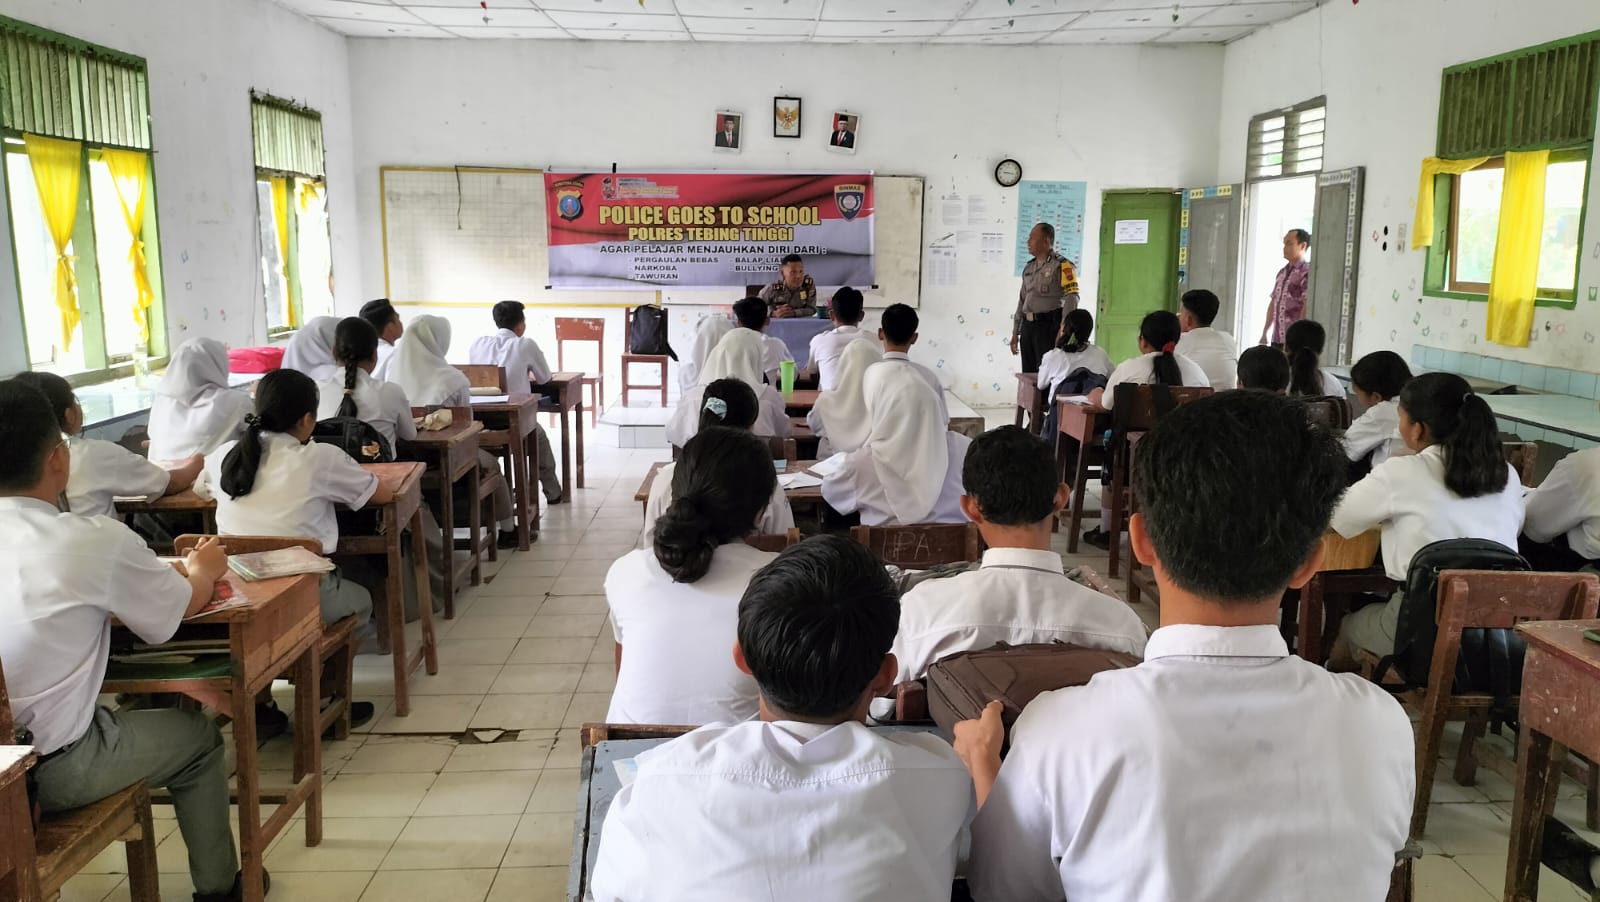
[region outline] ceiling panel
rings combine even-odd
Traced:
[[[359,0],[294,0],[293,9],[303,15],[361,19],[416,24],[420,21],[405,10],[386,2],[363,2]]]
[[[810,35],[814,25],[813,19],[758,19],[715,17],[696,17],[684,16],[684,23],[696,37],[705,34],[733,35],[748,34],[753,36],[764,35],[778,35],[805,37]]]
[[[426,23],[444,26],[478,26],[530,28],[554,28],[554,24],[545,13],[530,8],[502,7],[491,5],[488,9],[428,6],[407,6],[408,11]],[[484,23],[486,17],[490,22]]]
[[[1195,18],[1190,24],[1210,26],[1247,26],[1254,29],[1300,14],[1314,8],[1317,4],[1308,0],[1301,2],[1237,3],[1215,9]]]
[[[822,0],[789,0],[783,3],[775,3],[770,0],[676,0],[675,5],[677,12],[685,16],[755,18],[767,20],[778,19],[797,19],[814,20],[822,6]]]
[[[1252,29],[1244,26],[1224,26],[1216,27],[1193,26],[1175,28],[1155,40],[1159,43],[1221,43],[1231,41],[1248,34]]]
[[[315,21],[341,34],[358,37],[420,37],[449,38],[449,34],[438,27],[417,23],[412,24],[376,22],[371,20],[345,19],[330,17],[318,17]]]
[[[1008,34],[1031,34],[1035,36],[1042,32],[1053,31],[1079,18],[1080,13],[1054,13],[1056,14],[975,19],[966,18],[953,22],[943,36],[990,36]]]
[[[673,14],[673,3],[669,0],[651,0],[643,7],[635,0],[528,0],[532,5],[546,11],[580,11],[639,14],[640,13]],[[423,0],[395,0],[402,3],[415,2],[423,2]],[[516,5],[523,5],[521,0],[516,0]],[[490,4],[494,6],[494,0],[489,0]]]
[[[452,26],[444,29],[455,37],[477,39],[563,39],[568,37],[567,31],[553,27],[545,28],[485,26],[480,24],[476,26]]]
[[[822,20],[876,20],[883,19],[904,20],[909,19],[947,22],[960,15],[969,4],[971,0],[825,0],[822,11]],[[773,0],[765,0],[764,5],[770,5]]]
[[[651,42],[674,41],[690,41],[689,35],[681,30],[676,32],[664,31],[631,31],[620,29],[567,29],[574,38],[582,40],[609,40]]]
[[[930,37],[939,35],[948,25],[948,21],[892,20],[868,21],[836,21],[824,19],[818,22],[815,33],[818,38],[833,37]]]
[[[1008,3],[1004,0],[977,0],[963,18],[1003,18],[1012,16],[1060,13],[1077,13],[1086,12],[1104,6],[1106,0],[1017,0],[1013,3]]]
[[[683,24],[675,14],[655,15],[634,13],[582,12],[549,10],[547,14],[556,24],[568,29],[601,31],[614,29],[620,32],[673,32],[684,34]]]
[[[1039,43],[1054,44],[1083,44],[1104,43],[1131,44],[1155,41],[1164,33],[1150,28],[1096,29],[1081,29],[1073,27],[1053,33],[1041,39]]]
[[[1069,27],[1074,30],[1081,29],[1141,29],[1152,28],[1169,29],[1174,27],[1172,6],[1162,8],[1150,8],[1115,10],[1099,10],[1083,15]]]

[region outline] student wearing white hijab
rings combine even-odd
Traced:
[[[231,388],[228,383],[228,356],[226,346],[214,338],[194,338],[181,343],[173,352],[167,368],[156,387],[157,396],[149,415],[149,458],[158,461],[180,460],[196,455],[209,455],[221,444],[240,437],[244,431],[243,419],[252,409],[252,398],[247,391]]]
[[[867,369],[884,358],[878,343],[867,341],[850,341],[832,365],[834,387],[822,391],[806,420],[815,434],[819,437],[818,459],[824,459],[832,454],[856,450],[865,443],[869,430],[869,423],[863,385]]]
[[[941,413],[939,399],[923,375],[910,366],[869,366],[863,381],[870,430],[864,447],[844,454],[842,464],[822,481],[821,491],[828,504],[840,514],[859,513],[863,526],[968,522],[959,505],[963,489],[961,471],[970,438],[949,431],[947,419]]]
[[[710,353],[725,335],[735,328],[734,323],[724,316],[718,315],[703,316],[697,324],[690,352],[680,363],[680,390],[684,395],[702,383],[700,379],[700,371]]]
[[[752,430],[757,436],[786,437],[791,433],[791,425],[787,416],[783,399],[776,389],[765,383],[763,378],[764,350],[761,334],[749,329],[733,329],[724,335],[707,357],[699,373],[699,384],[684,393],[666,427],[666,437],[672,445],[683,447],[698,430],[705,386],[718,379],[736,378],[751,386],[760,404],[760,413]]]
[[[283,368],[296,370],[309,376],[315,381],[320,381],[333,377],[339,368],[334,359],[333,349],[338,319],[330,316],[319,316],[309,320],[297,330],[286,345],[282,363]]]

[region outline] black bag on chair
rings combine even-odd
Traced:
[[[393,451],[388,441],[371,424],[356,417],[340,417],[336,416],[316,422],[312,436],[312,441],[335,445],[343,450],[359,464],[389,462],[394,460]]]
[[[631,325],[628,340],[629,353],[637,355],[665,355],[674,360],[679,359],[669,345],[666,310],[659,306],[650,305],[634,308],[631,313]]]

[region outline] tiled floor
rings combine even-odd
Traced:
[[[273,876],[272,899],[284,902],[551,902],[565,898],[579,755],[578,726],[604,717],[613,679],[613,643],[606,625],[602,578],[611,561],[633,547],[642,514],[632,495],[660,450],[589,448],[588,488],[577,491],[574,504],[545,509],[542,538],[529,552],[505,554],[486,570],[490,580],[462,596],[454,621],[439,621],[440,674],[414,676],[411,716],[392,716],[392,664],[382,656],[357,659],[358,695],[377,702],[378,716],[351,740],[325,745],[325,825],[322,845],[307,849],[299,820],[269,850],[266,861]],[[1501,897],[1511,797],[1507,781],[1483,771],[1475,788],[1457,787],[1442,765],[1417,878],[1417,898],[1429,902],[1482,902]],[[170,902],[189,899],[187,859],[168,807],[156,807],[162,894]],[[63,902],[128,899],[119,851],[111,849],[65,888]],[[263,768],[286,775],[292,764],[289,741],[282,737],[264,747]],[[1540,898],[1562,902],[1587,898],[1547,871]],[[1581,801],[1573,784],[1558,808],[1581,825]],[[1068,559],[1105,572],[1105,553],[1081,545],[1089,553]],[[1139,613],[1153,625],[1156,611],[1146,602]]]

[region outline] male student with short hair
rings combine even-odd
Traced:
[[[1336,675],[1288,653],[1277,622],[1283,590],[1304,585],[1321,563],[1320,541],[1344,487],[1346,460],[1338,440],[1324,430],[1307,429],[1302,406],[1268,393],[1232,391],[1181,406],[1160,420],[1139,444],[1133,470],[1142,509],[1128,524],[1133,551],[1153,572],[1160,588],[1162,625],[1149,639],[1141,666],[1097,674],[1088,685],[1042,694],[1027,706],[1012,728],[1010,752],[1001,765],[999,705],[956,727],[956,746],[974,773],[980,807],[967,874],[975,898],[1021,902],[1069,899],[1075,902],[1266,899],[1327,900],[1384,899],[1396,855],[1407,843],[1415,784],[1412,729],[1403,708],[1381,688],[1353,675]]]
[[[1183,293],[1178,316],[1183,333],[1176,345],[1176,353],[1192,360],[1205,372],[1212,388],[1216,391],[1224,391],[1236,388],[1238,354],[1236,341],[1232,335],[1211,327],[1219,311],[1220,301],[1214,293],[1205,289],[1196,289]]]
[[[476,365],[495,365],[505,369],[508,392],[529,392],[531,385],[548,382],[553,374],[542,351],[534,340],[525,336],[526,325],[525,304],[511,300],[504,300],[495,304],[491,312],[498,331],[474,340],[469,350],[469,363]],[[539,469],[538,476],[548,504],[560,504],[563,492],[547,433],[542,425],[535,423],[535,436],[538,443]]]
[[[135,533],[113,518],[65,513],[57,507],[73,465],[49,400],[35,388],[11,379],[0,383],[0,655],[15,723],[32,734],[41,807],[46,813],[72,809],[103,799],[139,780],[170,791],[188,856],[196,902],[231,902],[242,898],[238,857],[229,820],[228,768],[218,727],[203,713],[175,708],[115,711],[96,705],[107,667],[113,616],[151,645],[170,640],[182,619],[197,612],[212,600],[215,582],[227,572],[226,553],[216,539],[204,540],[186,559],[187,576],[159,559]]]
[[[1064,575],[1061,556],[1051,548],[1051,521],[1070,499],[1070,488],[1060,482],[1052,448],[1020,427],[1005,425],[985,433],[972,442],[963,461],[961,509],[978,526],[987,547],[980,568],[945,579],[923,581],[901,597],[901,624],[893,650],[901,666],[897,682],[922,679],[933,662],[957,652],[986,648],[1002,641],[1012,644],[1059,642],[1142,655],[1147,633],[1138,615],[1124,602],[1072,581]]]
[[[388,298],[380,298],[368,302],[361,307],[358,315],[370,324],[379,335],[378,362],[370,374],[379,382],[387,381],[388,364],[395,350],[395,344],[403,337],[404,329],[402,320]]]
[[[939,400],[939,407],[942,418],[948,422],[948,406],[942,383],[932,369],[910,359],[909,350],[918,340],[919,317],[914,309],[904,303],[896,303],[887,307],[881,317],[878,335],[885,351],[883,361],[875,365],[907,365],[913,367],[933,388]]]
[[[762,369],[768,383],[775,386],[779,384],[782,362],[794,360],[791,352],[783,341],[764,333],[771,320],[767,303],[758,297],[747,297],[733,304],[733,311],[739,326],[761,334],[763,357]]]
[[[890,651],[899,616],[898,596],[882,565],[868,549],[841,536],[820,536],[790,548],[756,573],[741,598],[732,652],[737,666],[754,677],[760,692],[759,719],[705,726],[638,755],[636,777],[615,798],[606,818],[591,886],[596,902],[653,899],[873,900],[877,902],[920,902],[948,898],[971,812],[972,784],[950,746],[930,733],[876,732],[863,724],[871,700],[889,691],[898,666]]]
[[[857,290],[845,285],[834,294],[829,304],[829,317],[835,328],[812,337],[806,373],[818,375],[818,389],[831,390],[835,387],[838,362],[846,347],[854,341],[872,341],[872,336],[859,327],[864,315],[864,296]]]

